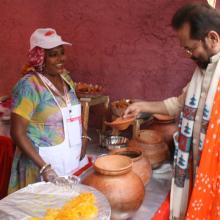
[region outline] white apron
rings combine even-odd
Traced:
[[[54,146],[44,147],[39,147],[39,153],[43,160],[47,163],[51,164],[51,166],[59,176],[65,176],[70,175],[88,163],[88,159],[86,155],[83,160],[79,162],[81,153],[82,143],[82,136],[81,113],[81,104],[72,105],[67,101],[67,107],[62,108],[59,104],[56,98],[49,87],[51,85],[48,79],[42,75],[38,74],[41,79],[47,88],[50,92],[61,111],[63,119],[64,135],[64,141],[60,144]]]

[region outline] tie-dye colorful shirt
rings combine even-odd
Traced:
[[[60,110],[53,97],[46,87],[42,83],[40,79],[36,75],[33,71],[32,73],[26,75],[18,82],[13,90],[12,101],[12,112],[17,114],[30,121],[30,123],[27,129],[27,134],[32,142],[34,147],[42,147],[53,146],[62,143],[64,139],[64,135],[62,115]],[[67,91],[73,105],[79,102],[75,94],[74,88],[74,84],[67,72],[61,76],[69,86],[71,90]],[[60,97],[56,96],[59,103],[62,107],[65,105]]]

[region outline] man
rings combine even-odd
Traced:
[[[176,32],[181,45],[188,55],[192,59],[197,63],[197,67],[188,85],[183,89],[183,93],[178,97],[173,97],[160,102],[138,102],[130,105],[124,113],[124,117],[135,116],[141,112],[145,112],[175,115],[180,115],[180,122],[178,134],[175,134],[177,140],[174,159],[174,175],[172,179],[170,213],[170,219],[220,219],[220,164],[219,160],[220,146],[220,88],[219,84],[220,74],[220,12],[213,8],[207,4],[197,3],[186,5],[179,9],[172,18],[172,26]]]

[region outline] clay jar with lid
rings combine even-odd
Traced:
[[[128,157],[132,159],[133,163],[132,170],[140,177],[144,184],[145,185],[149,182],[152,174],[152,170],[150,162],[148,158],[144,157],[144,150],[140,148],[134,148],[136,147],[130,148],[129,147],[127,148],[118,149],[111,151],[111,153],[110,154],[127,156]]]
[[[123,220],[132,217],[141,205],[143,201],[144,197],[144,185],[140,177],[135,174],[132,170],[132,161],[129,157],[125,156],[117,155],[106,155],[97,158],[93,166],[95,171],[85,178],[82,183],[93,187],[103,193],[107,198],[111,206],[112,211],[111,220]]]

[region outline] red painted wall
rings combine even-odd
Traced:
[[[29,38],[31,33],[38,27],[53,27],[62,35],[65,40],[73,43],[72,47],[67,49],[68,59],[67,66],[75,80],[101,84],[105,87],[106,93],[110,95],[112,99],[125,98],[145,98],[151,100],[159,100],[170,96],[179,94],[182,88],[190,78],[194,65],[185,55],[179,45],[174,33],[169,24],[174,11],[183,4],[192,1],[188,0],[110,0],[106,1],[98,0],[37,0],[17,0],[15,1],[2,1],[0,9],[1,18],[0,21],[1,32],[0,37],[0,70],[1,74],[0,87],[0,95],[8,94],[20,76],[19,72],[26,60],[26,56],[29,45]]]

